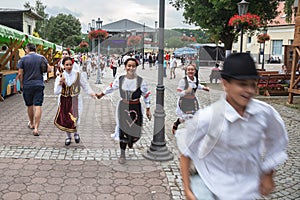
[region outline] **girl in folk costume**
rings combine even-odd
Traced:
[[[195,78],[196,68],[194,65],[188,65],[186,69],[186,72],[187,76],[180,80],[177,89],[179,96],[176,111],[176,113],[178,117],[176,121],[173,125],[172,132],[174,134],[178,127],[180,123],[184,122],[187,119],[191,118],[195,112],[199,109],[199,106],[198,101],[195,95],[195,94],[198,89],[202,90],[209,91],[209,88],[199,83],[199,79]]]
[[[82,110],[82,98],[80,93],[81,87],[88,94],[93,97],[96,97],[95,93],[90,87],[85,77],[80,75],[78,71],[73,70],[74,60],[70,57],[65,57],[62,61],[65,70],[63,72],[61,76],[57,76],[54,87],[54,94],[59,95],[59,100],[58,98],[59,106],[55,118],[54,123],[59,129],[67,133],[67,137],[65,141],[66,146],[70,145],[71,141],[71,133],[74,133],[74,138],[76,143],[80,143],[80,138],[77,129],[79,123],[81,122],[79,117]]]
[[[128,58],[125,62],[126,75],[123,75],[115,79],[114,82],[101,93],[96,95],[100,99],[105,95],[111,93],[116,90],[119,90],[122,99],[119,103],[117,110],[117,125],[115,134],[119,136],[120,145],[121,153],[119,161],[120,164],[124,164],[126,160],[125,155],[126,146],[132,148],[133,144],[140,139],[143,121],[142,108],[140,101],[140,97],[143,96],[146,107],[146,114],[149,120],[151,120],[150,103],[150,92],[145,81],[141,77],[136,74],[136,69],[138,65],[138,61],[133,58]]]

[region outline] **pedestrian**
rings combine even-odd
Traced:
[[[20,85],[23,91],[23,98],[27,107],[27,112],[29,120],[28,125],[27,123],[28,128],[33,129],[33,136],[39,136],[39,128],[42,112],[42,106],[44,98],[44,85],[43,72],[51,70],[48,62],[45,57],[37,53],[36,52],[36,46],[31,43],[27,43],[25,51],[26,55],[20,59],[17,66],[18,70],[18,78],[20,81]],[[46,70],[41,70],[42,68],[46,68]]]
[[[113,78],[117,77],[116,76],[118,64],[118,61],[117,60],[113,55],[110,61],[110,67],[112,70],[113,74]]]
[[[83,76],[77,71],[73,69],[74,60],[70,57],[66,57],[61,61],[65,69],[61,76],[57,76],[55,81],[54,90],[54,95],[59,95],[58,100],[58,109],[55,117],[54,124],[61,130],[66,132],[67,136],[65,142],[66,147],[71,144],[71,133],[74,133],[74,138],[76,143],[80,143],[80,137],[77,131],[78,126],[80,123],[80,115],[82,111],[82,103],[81,88],[88,94],[92,97],[96,97],[95,93],[90,87],[85,76]]]
[[[170,65],[170,78],[171,80],[173,76],[174,80],[176,77],[175,70],[177,66],[177,62],[175,57],[174,56],[174,55],[171,56]]]
[[[119,163],[123,165],[126,161],[125,153],[126,147],[132,148],[133,144],[139,140],[141,136],[142,126],[143,122],[142,107],[140,101],[140,97],[143,96],[146,107],[146,115],[149,120],[151,120],[150,103],[150,92],[146,83],[143,78],[136,74],[136,70],[138,65],[138,61],[134,58],[128,58],[125,62],[125,67],[126,75],[122,75],[114,80],[114,82],[102,92],[96,95],[99,99],[106,95],[111,93],[116,90],[119,90],[121,98],[122,98],[119,103],[116,114],[117,118],[117,123],[115,135],[119,141],[121,152]]]
[[[187,120],[183,129],[178,129],[176,133],[177,139],[177,143],[181,153],[180,160],[181,171],[186,199],[228,199],[232,200],[251,199],[256,199],[261,198],[261,195],[269,195],[274,189],[274,182],[273,177],[276,167],[287,159],[286,149],[288,142],[287,134],[284,123],[278,112],[271,106],[253,98],[256,92],[256,88],[258,76],[255,64],[251,56],[247,53],[236,53],[228,56],[224,63],[223,69],[221,73],[223,86],[225,94],[220,100],[205,108],[198,111],[191,120]],[[189,168],[192,160],[196,170],[192,176],[189,172]]]
[[[219,82],[217,81],[221,79],[219,64],[217,63],[215,63],[215,65],[211,70],[211,74],[209,75],[210,81],[210,83],[213,83],[213,79],[215,83]]]
[[[186,76],[179,81],[177,89],[177,92],[179,96],[177,104],[176,113],[178,117],[176,121],[175,121],[173,125],[172,132],[174,135],[180,123],[181,124],[186,120],[191,118],[199,108],[199,105],[197,97],[195,95],[196,91],[199,90],[209,91],[209,87],[207,87],[199,83],[199,79],[196,78],[196,70],[195,66],[191,64],[187,66],[186,71],[187,76]]]

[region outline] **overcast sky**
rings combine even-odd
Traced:
[[[82,31],[85,32],[87,28],[87,24],[93,20],[91,19],[97,19],[99,16],[103,22],[103,25],[116,21],[123,19],[128,19],[145,25],[154,28],[155,24],[155,21],[159,21],[159,0],[41,0],[46,7],[46,13],[52,16],[56,16],[58,13],[71,14],[80,20],[82,27]],[[195,28],[195,26],[183,23],[184,19],[182,15],[182,10],[178,11],[175,8],[168,4],[168,0],[165,0],[166,5],[165,8],[165,28]],[[36,0],[0,0],[0,7],[9,8],[14,8],[23,9],[25,2],[30,2],[31,6],[35,6]]]

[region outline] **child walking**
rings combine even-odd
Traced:
[[[81,76],[80,72],[73,70],[74,60],[70,57],[65,57],[62,61],[65,70],[63,71],[61,75],[56,77],[54,88],[54,94],[59,95],[58,102],[58,109],[55,118],[54,123],[59,130],[65,131],[67,136],[65,142],[66,147],[71,144],[71,134],[74,133],[74,138],[76,143],[80,143],[80,137],[77,131],[78,124],[80,123],[79,117],[82,110],[82,98],[80,92],[81,88],[88,94],[92,97],[96,97],[94,91],[90,87],[85,77],[86,76]]]

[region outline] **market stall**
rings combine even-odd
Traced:
[[[17,63],[20,57],[25,56],[24,49],[27,43],[34,43],[37,47],[37,53],[42,54],[47,60],[51,67],[55,65],[56,59],[53,59],[57,53],[55,44],[37,37],[32,36],[11,28],[1,25],[0,26],[0,87],[0,102],[5,97],[9,95],[14,94],[20,91],[20,84],[17,78]],[[52,72],[48,73],[47,77],[49,78],[54,77],[54,67],[53,68]]]

